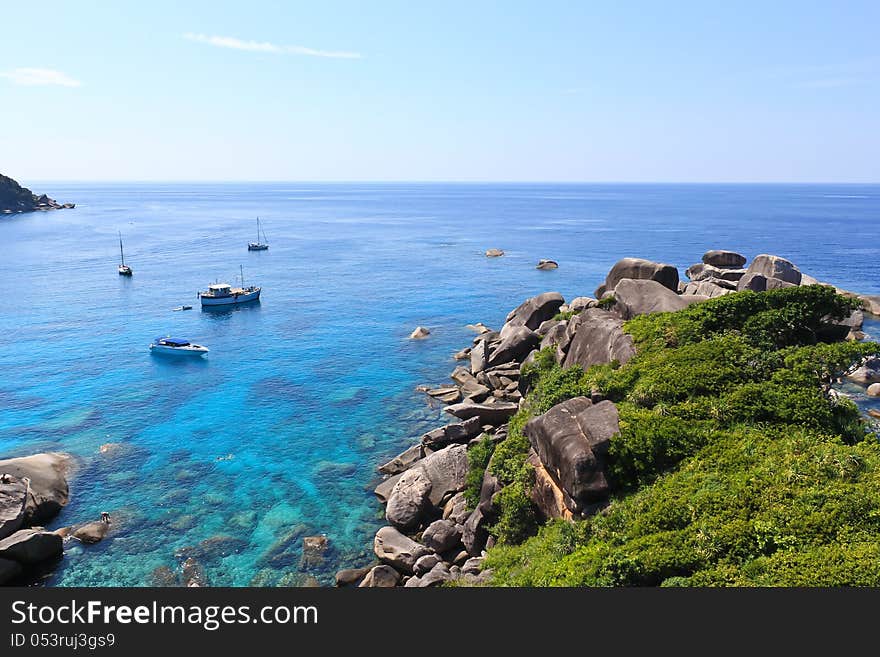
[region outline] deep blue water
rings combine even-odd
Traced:
[[[0,218],[0,272],[6,303],[0,313],[0,456],[61,449],[79,457],[70,503],[51,527],[93,519],[106,509],[115,520],[112,538],[94,547],[68,546],[65,558],[47,582],[55,585],[144,585],[158,566],[178,567],[183,549],[220,536],[197,551],[211,585],[298,583],[301,535],[326,533],[333,547],[324,570],[309,571],[325,583],[338,565],[367,561],[380,510],[370,491],[375,467],[443,419],[413,388],[420,383],[443,383],[454,364],[450,356],[474,336],[463,326],[478,320],[497,327],[510,309],[531,294],[557,289],[567,297],[590,294],[617,258],[635,256],[671,262],[683,270],[710,248],[782,254],[819,279],[865,293],[880,294],[880,185],[842,185],[272,184],[152,184],[32,183],[32,188],[77,205],[77,209]],[[200,312],[195,293],[217,279],[235,282],[241,264],[247,281],[264,286],[261,304],[227,313]],[[147,345],[154,336],[168,333],[205,343],[212,351],[204,361],[175,361],[149,355]],[[117,276],[117,230],[122,230],[133,279]],[[271,249],[249,253],[245,244],[255,237],[255,216],[261,216]],[[411,342],[406,336],[419,323],[433,330],[427,341]],[[547,272],[533,269],[539,258],[556,258],[561,268]],[[504,248],[506,257],[488,260],[481,254],[488,247]],[[119,443],[117,452],[99,453],[106,443]],[[185,302],[193,311],[171,312]]]

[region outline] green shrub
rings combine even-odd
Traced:
[[[485,470],[488,465],[494,451],[494,443],[489,436],[484,434],[480,440],[467,450],[468,472],[466,479],[465,495],[468,509],[473,510],[479,502],[482,483]]]

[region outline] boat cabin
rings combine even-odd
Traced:
[[[168,337],[162,338],[157,338],[156,342],[160,345],[174,347],[182,347],[189,346],[191,343],[187,340]]]
[[[231,296],[231,285],[227,284],[214,284],[208,286],[208,295],[214,297],[226,297]]]

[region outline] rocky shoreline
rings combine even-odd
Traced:
[[[746,257],[728,251],[711,251],[686,271],[688,282],[681,281],[675,266],[628,257],[616,263],[592,297],[583,296],[567,301],[555,291],[531,297],[510,312],[498,332],[480,323],[467,326],[477,334],[471,343],[452,356],[459,363],[450,374],[451,384],[417,389],[443,404],[451,422],[427,432],[413,445],[376,469],[383,478],[375,490],[387,524],[377,531],[373,543],[375,561],[364,567],[337,571],[336,586],[383,587],[426,587],[449,583],[476,585],[489,583],[493,574],[482,565],[495,540],[489,530],[499,517],[499,498],[506,489],[493,472],[489,449],[508,438],[509,421],[524,405],[531,384],[524,370],[545,348],[562,367],[625,363],[636,354],[632,337],[623,330],[624,322],[640,315],[677,310],[741,290],[760,292],[788,287],[822,284],[779,256],[759,255],[746,267]],[[605,474],[605,454],[621,426],[616,405],[596,392],[561,402],[524,424],[521,434],[529,441],[526,461],[534,473],[528,497],[543,519],[588,517],[607,506],[610,489]],[[0,460],[0,586],[32,583],[51,570],[63,556],[65,541],[94,544],[113,534],[110,515],[49,531],[43,528],[67,505],[70,494],[68,479],[77,466],[72,456],[60,452]],[[178,568],[160,567],[149,582],[157,586],[210,586],[202,562],[207,555],[234,551],[240,547],[232,537],[218,536],[174,552]],[[860,299],[862,308],[844,319],[823,323],[823,340],[863,340],[861,329],[865,312],[880,316],[880,296],[863,296],[835,288],[838,293]],[[289,560],[289,546],[301,545],[301,568],[324,564],[332,549],[325,535],[308,536],[306,526],[295,527],[272,551]],[[847,372],[846,379],[870,396],[880,396],[880,357],[869,357]],[[313,578],[283,580],[295,585],[318,585]],[[99,451],[106,456],[114,454],[120,445],[106,444]],[[430,339],[430,330],[415,331],[412,339]]]
[[[561,295],[552,291],[528,299],[509,313],[503,326],[497,332],[481,324],[469,326],[479,334],[453,358],[463,362],[449,375],[454,384],[417,389],[447,405],[445,411],[459,420],[424,434],[416,444],[377,468],[384,478],[374,492],[384,506],[387,525],[378,530],[373,545],[376,561],[368,566],[338,571],[336,586],[381,587],[426,587],[452,582],[467,585],[486,584],[492,573],[481,565],[494,540],[488,529],[498,516],[498,497],[504,491],[489,465],[473,467],[472,451],[485,439],[500,444],[508,435],[508,420],[522,408],[529,386],[522,368],[533,360],[540,349],[550,348],[558,365],[588,367],[615,361],[623,365],[636,354],[632,338],[622,329],[625,321],[640,315],[680,310],[692,304],[744,290],[760,292],[794,286],[827,285],[806,274],[785,258],[761,253],[746,267],[747,257],[734,252],[714,250],[686,270],[687,282],[681,281],[676,266],[627,257],[615,264],[592,297],[577,297],[566,303]],[[527,423],[522,431],[530,443],[527,460],[535,474],[529,498],[544,519],[588,517],[608,505],[609,487],[604,474],[604,458],[612,438],[620,431],[616,405],[596,393],[563,401]],[[824,340],[861,340],[864,312],[880,316],[880,296],[865,296],[835,288],[839,294],[860,299],[862,307],[843,320],[826,323]],[[847,374],[848,379],[880,395],[880,358],[869,358]],[[482,468],[478,500],[468,499],[465,489]]]
[[[38,211],[46,211],[60,209],[75,209],[75,203],[59,203],[45,194],[37,195],[27,188],[23,187],[15,180],[7,176],[0,174],[0,214],[14,214]]]

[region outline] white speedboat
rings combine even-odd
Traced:
[[[225,283],[216,283],[209,286],[207,291],[199,292],[199,297],[202,307],[207,307],[233,305],[242,304],[257,301],[260,299],[261,288],[256,286],[249,286],[245,287],[243,283],[243,269],[242,272],[242,287],[233,287],[229,284]]]
[[[188,355],[200,356],[209,352],[207,347],[193,343],[188,340],[167,336],[165,337],[157,337],[149,346],[152,353],[163,354]]]

